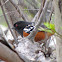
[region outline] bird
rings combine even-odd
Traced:
[[[11,29],[15,29],[23,38],[23,29],[27,26],[32,24],[34,22],[27,22],[23,21],[19,21],[17,22],[12,26],[15,26]]]
[[[33,23],[35,22],[29,22],[23,21],[19,21],[15,23],[14,22],[14,26],[13,24],[15,30],[23,37],[26,37],[31,33],[35,26],[33,26]],[[35,42],[37,42],[45,39],[47,34],[48,38],[54,34],[50,33],[47,32],[45,36],[45,31],[38,31],[35,36],[34,38]],[[44,25],[40,25],[44,28],[46,27]]]

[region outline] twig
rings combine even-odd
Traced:
[[[37,9],[37,7],[38,6],[34,5],[34,3],[28,0],[26,0],[31,6]]]
[[[5,13],[5,15],[13,13],[17,12],[15,11],[17,10],[13,11],[12,11]],[[0,17],[4,16],[2,15],[4,14],[0,15]]]
[[[39,20],[34,29],[31,33],[27,38],[31,40],[33,37],[34,39],[34,37],[38,31],[38,27],[40,26],[43,21],[42,21],[44,16],[45,16],[46,11],[49,4],[49,1],[51,0],[47,1],[46,0],[45,5],[41,14],[39,18]]]
[[[40,6],[39,10],[33,19],[32,22],[38,21],[39,18],[44,6],[45,2],[45,0],[42,1],[44,2],[41,2],[41,6]]]
[[[11,0],[9,0],[18,12],[24,20],[24,21],[28,21],[28,20],[20,9],[18,5],[17,5]]]
[[[20,9],[23,11],[27,11],[28,10],[30,11],[35,10],[33,11],[38,10],[40,9]],[[9,14],[17,12],[15,11],[17,10],[13,11],[12,11],[5,13],[6,15]],[[35,21],[34,18],[36,19],[37,16],[35,14],[36,18],[35,16],[32,21]],[[50,12],[52,11],[48,10],[46,11]],[[1,15],[0,16],[0,17],[4,16],[2,15],[4,14]]]
[[[38,18],[38,20],[40,16],[44,6],[45,2],[45,0],[42,1],[44,2],[41,2],[41,6],[40,7],[42,8],[39,9]]]
[[[52,4],[50,15],[49,13],[48,21],[50,22],[51,21],[51,17],[54,10],[53,6]]]
[[[16,44],[18,44],[18,42],[15,35],[14,36],[14,32],[12,31],[9,23],[6,15],[5,14],[4,8],[5,7],[1,6],[1,8],[6,21],[11,32],[15,40]],[[2,6],[2,0],[1,0],[1,4]]]
[[[6,0],[2,5],[2,6],[6,4],[6,3],[10,1],[8,0]]]
[[[40,9],[22,9],[21,10],[25,11],[28,10],[30,11],[35,10],[33,11],[37,10],[38,11]]]
[[[18,0],[18,5],[22,8],[34,9],[35,8],[31,5],[30,4],[28,5],[24,2],[22,1],[24,0]],[[33,15],[35,15],[37,12],[38,11],[28,11]]]

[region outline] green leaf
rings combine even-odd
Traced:
[[[47,22],[45,22],[44,25],[48,28],[50,28],[50,24]]]
[[[42,28],[43,27],[38,28],[39,31],[43,31],[51,33],[53,33],[51,30]]]
[[[45,32],[54,33],[50,30],[45,30]]]
[[[54,31],[55,33],[55,25],[47,22],[45,22],[44,25],[48,28]]]
[[[62,30],[62,27],[60,27],[61,28]]]

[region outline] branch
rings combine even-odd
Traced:
[[[30,11],[35,10],[33,11],[38,10],[40,9],[22,9],[20,10],[25,11],[29,10]],[[5,13],[7,16],[7,14],[11,14],[16,12],[16,10],[12,11],[10,11]],[[32,21],[33,23],[35,21],[34,18],[35,20],[38,15],[36,16],[36,14]],[[46,11],[50,12],[52,11],[48,10]],[[4,16],[2,15],[4,14],[0,15],[0,17]]]
[[[23,62],[23,61],[18,54],[14,49],[15,48],[11,48],[13,47],[9,44],[9,41],[5,35],[5,34],[0,26],[0,59],[1,59],[8,62],[14,62],[12,61],[17,62],[18,62],[18,61]],[[17,58],[17,61],[14,61],[16,60]],[[13,56],[13,57],[12,58],[12,56]]]
[[[14,46],[10,43],[9,43],[7,38],[0,25],[0,42],[4,44],[10,48],[11,50],[15,49],[13,48]]]
[[[22,7],[23,8],[34,9],[36,8],[32,8],[34,7],[29,4],[28,6],[25,2],[22,1],[24,0],[18,0],[18,5]],[[31,10],[33,11],[28,11],[33,15],[35,15],[37,13],[37,9],[36,11]]]
[[[16,37],[14,34],[14,32],[12,31],[9,23],[6,15],[5,14],[4,7],[2,5],[2,0],[1,1],[1,8],[6,21],[11,32],[15,40],[16,44],[18,44]]]
[[[39,20],[37,24],[36,24],[34,29],[31,33],[27,38],[31,40],[33,39],[31,38],[35,38],[34,37],[38,31],[38,27],[40,26],[43,21],[42,21],[44,16],[45,16],[46,11],[49,4],[49,1],[51,0],[47,0],[44,7],[42,12],[39,18]]]
[[[21,59],[20,59],[18,55],[7,47],[1,43],[0,44],[0,59],[1,59],[7,62],[25,62]]]
[[[20,15],[24,20],[24,21],[28,21],[28,20],[21,10],[18,5],[17,5],[11,0],[9,0],[18,12]]]
[[[45,0],[42,0],[41,3],[41,4],[40,8],[38,12],[39,12],[38,15],[38,20],[40,16],[44,6],[45,2]],[[43,2],[42,3],[42,1],[43,1]]]
[[[10,0],[6,0],[2,5],[3,6]]]
[[[5,13],[5,15],[15,13],[16,11],[17,10],[13,11],[10,11]],[[0,17],[4,16],[2,15],[4,14],[0,15]]]
[[[41,13],[42,13],[43,8],[45,3],[45,0],[42,1],[44,2],[41,2],[41,6],[40,6],[39,10],[35,16],[32,21],[33,22],[38,21],[39,18]],[[37,23],[38,22],[36,22],[36,23]]]
[[[37,9],[37,7],[35,3],[29,0],[26,0],[30,5],[36,9]]]
[[[53,6],[51,9],[50,15],[49,13],[48,21],[50,22],[51,21],[51,17],[54,10]]]

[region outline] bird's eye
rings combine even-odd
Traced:
[[[17,23],[16,26],[17,27],[18,27]]]

